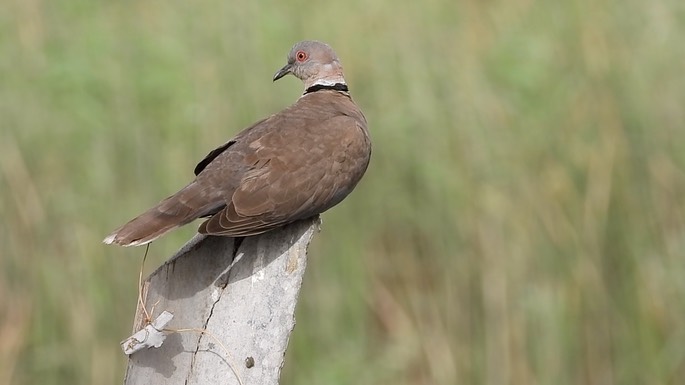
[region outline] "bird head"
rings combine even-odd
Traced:
[[[336,54],[330,46],[324,43],[316,41],[303,41],[295,44],[288,54],[287,60],[287,64],[274,74],[273,81],[277,80],[290,73],[304,82],[305,89],[315,85],[334,85],[337,83],[346,84],[344,79],[342,66],[339,61]]]

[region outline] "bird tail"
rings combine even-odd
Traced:
[[[223,201],[217,202],[209,202],[198,185],[193,182],[175,194],[165,199],[158,204],[117,229],[104,239],[102,243],[124,246],[140,246],[149,243],[176,228],[186,224],[197,218],[210,214],[225,204]]]

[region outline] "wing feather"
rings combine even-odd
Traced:
[[[260,138],[258,149],[244,159],[255,166],[245,173],[225,208],[204,223],[199,231],[217,235],[247,236],[262,233],[284,224],[318,214],[337,204],[352,190],[363,174],[368,164],[368,138],[354,118],[339,115],[303,130],[295,145],[289,142],[285,149],[281,135],[265,135]]]

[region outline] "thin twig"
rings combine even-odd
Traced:
[[[139,273],[138,287],[138,303],[142,309],[145,314],[145,318],[144,323],[146,325],[152,322],[151,314],[147,311],[145,303],[143,299],[143,293],[144,289],[143,284],[143,276],[144,266],[150,246],[149,242],[146,246],[145,252],[142,260]]]

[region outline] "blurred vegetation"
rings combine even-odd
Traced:
[[[196,161],[246,125],[293,102],[303,90],[294,77],[272,85],[271,77],[295,41],[313,38],[331,43],[341,57],[354,98],[368,116],[375,146],[372,163],[365,179],[347,201],[324,215],[323,230],[313,246],[283,384],[679,384],[685,374],[685,3],[680,0],[473,1],[465,0],[307,2],[303,1],[179,1],[7,0],[0,15],[0,384],[120,384],[126,363],[117,343],[130,332],[135,303],[137,271],[143,249],[108,248],[99,242],[109,231],[188,182]],[[149,268],[159,264],[195,232],[190,225],[154,243]]]

